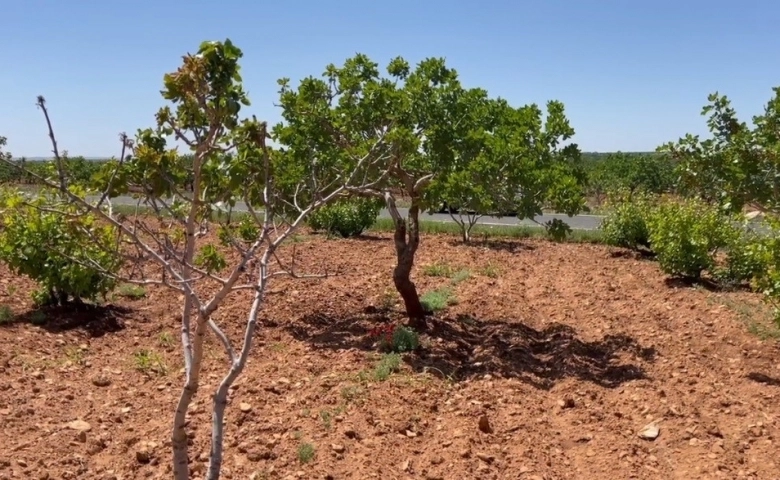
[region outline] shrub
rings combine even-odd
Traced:
[[[641,248],[650,249],[649,233],[647,223],[648,216],[651,210],[651,197],[635,196],[631,201],[618,201],[614,208],[601,223],[600,228],[603,233],[604,242],[613,246],[637,250]]]
[[[399,353],[414,351],[420,346],[418,333],[408,327],[402,325],[388,324],[373,329],[370,333],[371,337],[379,338],[379,347],[380,351]]]
[[[382,357],[375,367],[373,374],[374,379],[381,382],[386,380],[394,373],[399,371],[402,363],[401,356],[396,353],[390,353],[382,355]]]
[[[731,222],[731,218],[727,217],[715,208],[699,201],[689,200],[680,203],[666,202],[658,205],[647,218],[650,244],[663,271],[672,276],[694,279],[699,279],[704,271],[713,272],[716,265],[715,256],[720,249],[724,249],[733,244],[735,236],[740,234],[738,228]]]
[[[314,446],[310,443],[304,443],[299,445],[297,452],[298,459],[301,464],[305,464],[311,462],[315,458],[316,454],[316,450]]]
[[[119,257],[116,251],[116,237],[113,228],[96,223],[94,217],[77,211],[73,206],[57,200],[54,196],[43,193],[31,200],[26,200],[22,193],[14,191],[0,192],[0,260],[7,264],[14,273],[27,276],[37,282],[42,289],[41,302],[64,304],[71,298],[77,302],[86,299],[94,300],[99,296],[104,296],[116,285],[112,275],[118,272],[120,265]],[[52,213],[56,210],[66,214]]]
[[[457,299],[453,290],[448,287],[443,287],[438,289],[430,291],[424,294],[420,299],[424,309],[428,312],[437,312],[443,310],[449,306],[457,303]]]
[[[727,254],[725,265],[716,272],[717,279],[727,284],[742,284],[746,282],[752,282],[766,274],[767,265],[772,259],[766,255],[770,240],[752,231],[738,231],[731,239],[727,248]]]
[[[329,234],[336,234],[345,238],[358,236],[375,222],[381,208],[381,203],[376,199],[348,198],[325,206],[311,213],[308,219],[308,225],[316,231],[325,231]]]
[[[766,301],[774,307],[776,321],[780,326],[780,219],[770,217],[766,218],[771,229],[768,235],[754,242],[747,245],[745,256],[751,259],[751,264],[759,267],[754,270],[751,280],[752,287],[763,294]]]
[[[237,223],[232,225],[222,224],[217,228],[217,234],[221,245],[226,246],[230,246],[237,242],[242,242],[250,244],[259,238],[260,234],[260,230],[252,217],[248,215],[243,215]]]
[[[11,322],[14,316],[13,312],[10,306],[6,305],[0,305],[0,325],[5,324]]]
[[[563,242],[568,235],[572,233],[572,229],[568,224],[561,220],[556,218],[545,223],[544,227],[549,238],[556,242]]]

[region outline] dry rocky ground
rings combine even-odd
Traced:
[[[369,331],[382,322],[403,320],[389,277],[395,259],[389,236],[332,242],[316,236],[300,237],[295,245],[302,270],[339,272],[324,280],[281,279],[272,284],[249,364],[231,394],[227,417],[224,479],[259,479],[697,479],[780,478],[777,453],[780,449],[780,350],[765,307],[757,296],[744,292],[720,292],[669,283],[654,263],[599,246],[526,241],[456,246],[449,237],[426,236],[423,241],[414,277],[421,293],[448,286],[454,292],[450,306],[431,320],[420,352],[404,355],[395,372],[392,358],[377,354]],[[0,302],[18,316],[0,327],[0,479],[137,479],[169,477],[169,422],[182,381],[182,362],[177,343],[178,299],[164,288],[121,289],[103,311],[35,311],[29,299],[33,284],[0,268]],[[190,412],[193,469],[201,476],[208,453],[210,393],[226,370],[226,358],[215,341],[209,340],[201,392]],[[236,294],[215,315],[235,340],[239,340],[249,298]]]

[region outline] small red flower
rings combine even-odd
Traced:
[[[388,344],[392,344],[393,335],[397,325],[390,323],[389,324],[381,325],[374,328],[369,332],[370,338],[379,338],[383,343]]]

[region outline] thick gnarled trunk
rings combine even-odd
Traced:
[[[397,209],[394,200],[389,194],[385,199],[395,225],[394,241],[397,258],[397,264],[393,273],[393,280],[396,289],[403,300],[409,321],[409,326],[416,329],[426,329],[425,317],[426,312],[421,302],[415,285],[411,279],[411,272],[414,265],[414,259],[419,243],[419,207],[413,203],[409,210],[407,219],[402,218]]]

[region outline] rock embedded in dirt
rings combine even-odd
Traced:
[[[252,406],[248,403],[243,402],[239,404],[239,408],[241,412],[246,413],[248,413],[252,411]]]
[[[93,385],[100,387],[105,387],[110,386],[112,382],[111,381],[107,376],[102,375],[98,375],[94,377],[93,376],[92,381]]]
[[[487,434],[492,434],[494,431],[492,426],[487,416],[486,415],[482,415],[479,420],[478,425],[479,430]]]
[[[660,433],[660,429],[654,422],[645,426],[638,434],[639,437],[645,440],[650,440],[650,441],[654,440],[658,437]]]
[[[339,453],[344,453],[346,449],[344,445],[338,444],[332,444],[331,447],[334,452]]]
[[[558,404],[561,409],[570,409],[575,407],[575,403],[574,399],[573,399],[569,397],[562,399],[558,400]]]
[[[707,433],[712,436],[719,438],[723,438],[723,435],[719,428],[717,424],[712,424],[707,428]]]
[[[136,450],[135,455],[137,462],[143,464],[149,464],[152,458],[152,453],[145,443],[139,446]]]
[[[476,452],[476,457],[483,461],[487,463],[492,463],[495,461],[495,457],[492,455],[482,452],[478,452],[477,454]]]
[[[256,450],[252,450],[245,455],[247,459],[252,462],[258,462],[262,460],[266,460],[270,459],[274,456],[272,452],[267,450],[263,451]]]
[[[92,427],[88,422],[81,420],[75,420],[67,424],[67,427],[73,430],[80,432],[86,432],[90,431]]]
[[[106,445],[102,440],[98,440],[92,439],[89,443],[87,449],[87,453],[91,455],[95,455],[99,453],[105,449]]]

